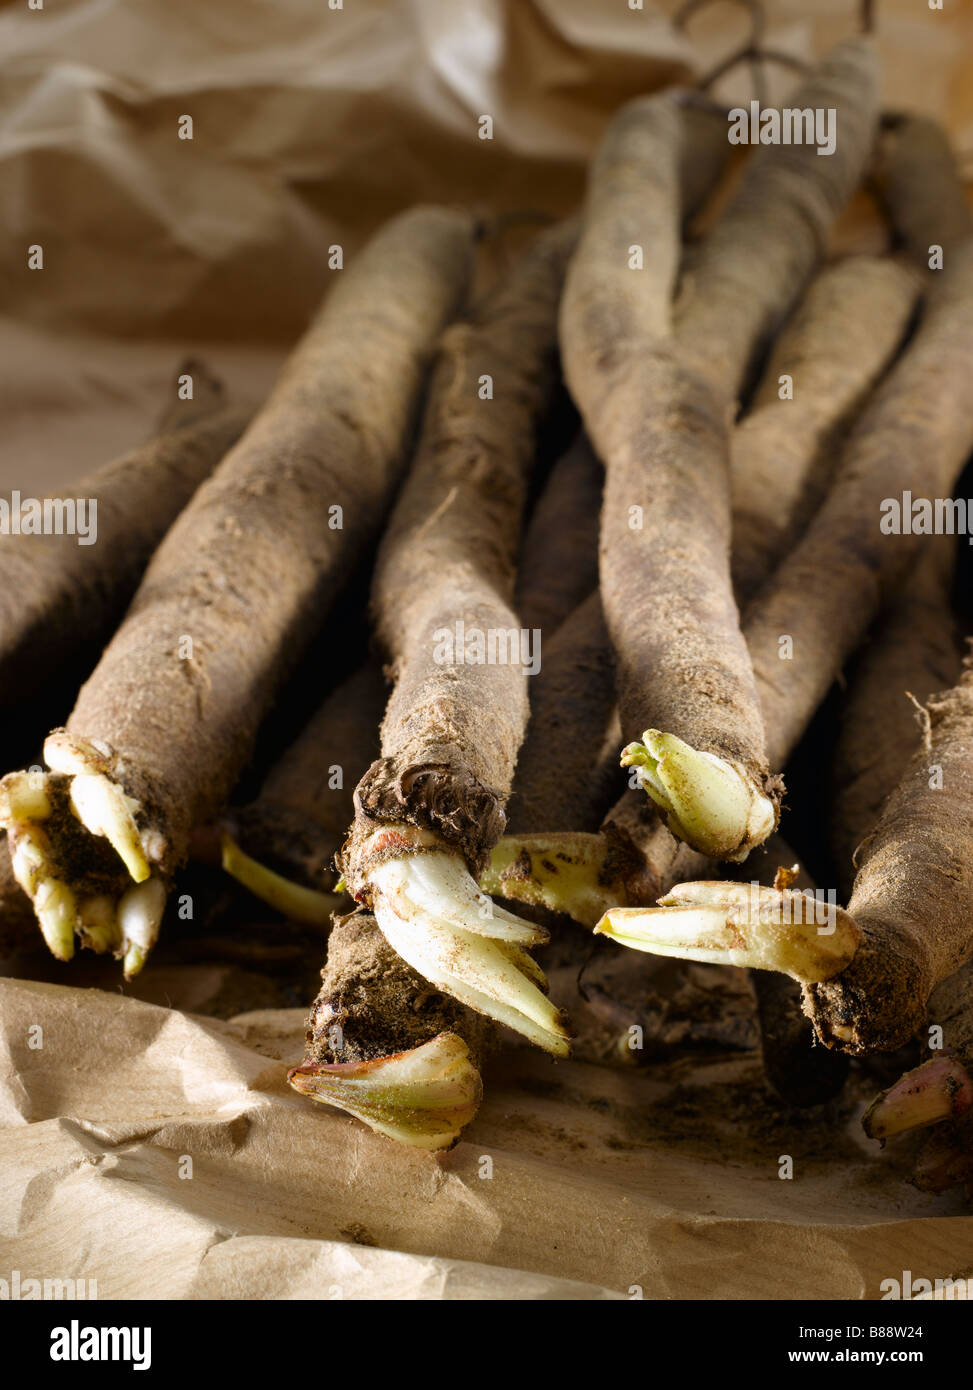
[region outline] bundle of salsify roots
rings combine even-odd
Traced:
[[[548,991],[542,947],[580,925],[626,949],[750,969],[769,1083],[792,1104],[820,1104],[843,1085],[847,1058],[923,1040],[930,1056],[875,1100],[864,1120],[873,1137],[936,1125],[915,1171],[932,1188],[973,1179],[973,673],[953,603],[956,536],[934,534],[973,446],[973,224],[945,135],[928,120],[879,112],[873,46],[863,37],[840,44],[797,84],[788,105],[836,111],[834,154],[801,144],[762,146],[730,175],[726,111],[694,91],[669,90],[628,103],[607,125],[578,215],[542,229],[485,291],[470,291],[478,239],[492,234],[459,211],[421,207],[395,216],[344,268],[266,402],[251,418],[231,409],[197,363],[183,368],[194,397],[169,410],[158,437],[77,486],[100,503],[100,544],[86,549],[0,537],[3,694],[11,708],[89,649],[105,648],[36,766],[0,781],[0,948],[13,946],[38,924],[50,951],[66,962],[79,944],[118,957],[128,978],[145,965],[192,847],[217,830],[225,871],[285,917],[327,935],[327,956],[292,1087],[409,1146],[448,1149],[477,1114],[482,1059],[512,1034],[561,1058],[572,1050],[572,1026]],[[814,753],[831,814],[811,857],[833,867],[835,894],[799,866],[808,819],[789,840],[787,767],[824,699],[837,700],[840,734]],[[293,680],[318,681],[328,696],[246,805],[234,792],[268,715]],[[325,665],[306,660],[347,602],[346,579],[369,564],[369,658],[348,670],[336,640]],[[879,203],[889,250],[836,258],[830,251],[833,223],[863,186]],[[569,418],[577,436],[551,467],[551,423]],[[912,523],[887,503],[926,498],[933,526]]]

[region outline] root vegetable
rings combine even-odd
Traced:
[[[392,220],[345,271],[291,358],[264,408],[168,533],[152,560],[131,609],[79,697],[66,729],[54,732],[45,745],[53,812],[46,819],[6,820],[18,881],[30,892],[47,940],[60,958],[71,956],[75,929],[121,954],[128,977],[138,972],[157,934],[171,875],[186,855],[191,830],[220,812],[250,751],[260,720],[322,620],[356,554],[373,538],[395,483],[428,360],[468,281],[472,246],[470,219],[442,209],[416,209]],[[96,937],[85,924],[96,916]]]
[[[645,911],[639,924],[627,919],[626,932],[639,936],[642,948],[714,958],[712,951],[729,946],[735,962],[780,970],[806,982],[805,1005],[821,1041],[852,1053],[895,1049],[920,1025],[930,990],[970,956],[969,896],[959,830],[971,816],[967,805],[970,675],[966,670],[955,688],[930,702],[931,741],[913,757],[866,847],[848,910],[781,931],[781,918],[795,908],[787,895],[753,904],[743,913],[732,889],[722,900],[713,885],[681,885],[678,900],[707,910],[695,921],[696,943],[685,918],[667,923],[665,910]],[[913,490],[946,500],[973,445],[973,402],[965,386],[973,361],[973,237],[951,246],[943,271],[934,274],[917,332],[850,432],[829,497],[803,537],[748,614],[746,629],[775,761],[784,762],[827,688],[921,545],[922,532],[884,534],[879,524],[883,509]],[[937,215],[913,171],[915,206]],[[930,785],[930,768],[941,763],[945,779],[941,794]],[[784,637],[793,641],[793,660],[778,659]],[[931,220],[918,235],[934,241]]]
[[[550,1048],[563,1049],[562,1025],[539,989],[544,976],[516,941],[482,941],[492,956],[486,989],[499,986],[474,1009],[431,987],[445,962],[427,959],[432,937],[442,937],[443,914],[456,942],[470,949],[469,918],[480,931],[480,913],[493,912],[484,899],[474,901],[464,871],[453,856],[437,856],[445,888],[424,900],[439,908],[430,921],[418,916],[416,941],[407,940],[384,902],[384,931],[368,912],[339,921],[332,931],[320,993],[310,1013],[306,1060],[289,1074],[292,1086],[309,1097],[352,1113],[376,1130],[414,1148],[444,1148],[455,1142],[477,1111],[482,1089],[477,1063],[495,1042],[497,1017]],[[513,421],[517,477],[507,487],[507,524],[501,512],[467,538],[475,553],[500,553],[467,587],[480,588],[480,606],[509,622],[503,602],[512,585],[513,554],[510,545],[523,497],[532,437],[546,389],[539,373],[552,345],[557,286],[556,245],[538,247],[542,258],[519,271],[531,295],[532,357],[517,359],[512,352],[517,281],[503,289],[465,335],[448,344],[438,378],[467,387],[467,400],[455,391],[441,402],[432,397],[418,501],[432,516],[432,573],[443,576],[436,603],[448,610],[466,527],[460,518],[478,515],[477,490],[489,480],[485,470],[457,497],[452,480],[468,474],[455,442],[467,435],[500,445],[492,417],[470,430],[449,430],[456,413],[476,398],[471,376],[503,360],[503,397],[521,395],[528,421]],[[596,465],[577,448],[558,465],[527,533],[527,561],[518,581],[518,605],[532,627],[555,627],[578,580],[570,571],[571,538],[584,538],[584,512],[596,512]],[[412,530],[404,523],[384,560],[395,579],[399,545],[405,557],[424,524],[419,512]],[[513,1016],[511,997],[528,1011],[540,1004],[542,1029],[526,1015]],[[452,538],[437,518],[455,507],[460,519]],[[482,965],[482,952],[467,966],[459,987],[470,1000],[470,970]],[[431,675],[432,711],[437,684],[449,695],[449,674]],[[549,677],[550,647],[533,685]],[[392,643],[392,649],[416,661],[416,648]],[[411,866],[410,893],[421,887],[413,878],[422,865]],[[505,754],[498,760],[503,779],[509,777]],[[421,963],[422,974],[402,956]],[[406,838],[393,829],[389,841]],[[439,454],[440,439],[451,444]],[[507,927],[518,921],[505,915]]]
[[[964,847],[963,828],[973,823],[973,658],[967,657],[959,683],[928,703],[928,733],[887,802],[875,828],[859,852],[859,870],[848,909],[863,937],[853,962],[837,977],[807,990],[807,1007],[822,1040],[852,1052],[895,1049],[921,1026],[930,990],[973,956],[973,858]]]
[[[928,118],[915,113],[893,113],[884,118],[878,165],[878,186],[898,235],[906,250],[918,264],[929,267],[932,248],[941,247],[945,261],[973,232],[973,216],[948,137],[940,125]]]
[[[604,472],[582,433],[551,471],[550,476],[533,512],[524,538],[523,557],[517,578],[515,608],[525,629],[542,632],[542,651],[559,627],[598,585],[597,536]]]
[[[186,361],[177,374],[193,378],[193,399],[179,400],[176,387],[155,439],[96,471],[53,500],[54,516],[77,514],[78,502],[95,504],[87,519],[95,524],[92,543],[80,544],[78,534],[5,534],[0,537],[0,702],[6,708],[35,696],[75,658],[98,650],[125,609],[157,544],[180,511],[244,429],[246,413],[227,405],[222,386],[200,362]]]
[[[733,530],[732,571],[738,601],[743,609],[791,548],[827,493],[841,435],[898,350],[916,305],[919,279],[893,259],[861,255],[843,259],[819,272],[775,344],[749,410],[733,431],[731,445]],[[793,398],[780,396],[782,377],[792,382]]]
[[[836,48],[794,98],[799,105],[836,107],[840,136],[835,157],[821,161],[811,146],[770,146],[751,161],[735,198],[690,259],[674,314],[671,301],[678,261],[678,121],[666,101],[634,103],[614,120],[591,173],[583,236],[568,276],[562,312],[562,353],[568,383],[607,474],[601,545],[602,592],[607,624],[617,653],[622,729],[627,734],[651,726],[622,754],[675,833],[708,856],[740,860],[775,827],[780,781],[770,776],[757,693],[730,586],[727,433],[734,400],[749,367],[799,293],[821,254],[831,221],[855,188],[868,154],[876,115],[871,45],[857,41]],[[644,251],[644,267],[633,268],[637,247]]]
[[[916,336],[871,399],[844,444],[833,490],[806,534],[748,616],[745,625],[766,719],[775,726],[771,753],[785,761],[830,684],[921,546],[921,534],[884,535],[875,522],[886,499],[899,500],[905,492],[946,499],[973,445],[973,411],[964,387],[973,361],[973,337],[968,330],[973,304],[973,216],[968,209],[947,138],[935,124],[911,115],[895,122],[883,149],[882,184],[894,226],[920,265],[928,263],[924,249],[938,239],[946,251],[945,269],[932,273]],[[794,639],[794,657],[783,671],[777,645],[784,634]]]
[[[680,338],[692,346],[700,366],[722,383],[729,395],[735,393],[748,374],[749,364],[762,356],[825,250],[831,226],[861,180],[875,138],[877,117],[877,67],[874,46],[868,38],[860,37],[838,44],[800,83],[787,102],[800,109],[835,109],[837,141],[833,155],[821,159],[814,144],[785,144],[763,147],[746,166],[738,192],[708,235],[689,253],[675,314]]]
[[[772,760],[784,763],[839,670],[863,637],[884,598],[891,593],[921,544],[922,535],[883,531],[882,520],[906,493],[947,499],[973,444],[973,398],[965,386],[973,366],[973,239],[957,250],[931,287],[920,325],[909,347],[878,388],[848,436],[832,490],[811,525],[749,611],[745,627],[768,731]],[[793,659],[781,660],[782,640],[792,639]]]
[[[532,679],[530,690],[530,722],[518,761],[509,810],[508,835],[518,837],[543,827],[548,834],[597,828],[612,794],[615,768],[609,781],[598,761],[614,709],[614,692],[611,677],[611,647],[604,625],[599,593],[595,591],[564,621],[546,648],[540,672]]]
[[[565,223],[542,235],[469,320],[448,334],[437,366],[416,458],[380,549],[372,592],[378,636],[392,663],[395,683],[382,728],[382,758],[367,772],[356,791],[356,819],[341,860],[353,896],[369,905],[390,944],[437,988],[517,1029],[559,1055],[568,1050],[563,1022],[538,985],[539,972],[522,948],[545,938],[544,932],[490,905],[470,876],[504,827],[503,809],[527,719],[527,673],[521,657],[519,623],[511,608],[517,543],[538,428],[555,386],[556,314],[565,265],[577,232]],[[484,375],[495,383],[492,399],[482,393]],[[493,634],[494,659],[485,645]]]
[[[928,538],[918,559],[901,584],[881,622],[864,647],[849,677],[834,757],[831,841],[839,872],[839,886],[846,895],[853,883],[857,848],[878,820],[883,804],[901,776],[905,759],[921,744],[916,702],[924,706],[933,694],[955,682],[961,665],[958,625],[949,606],[955,566],[956,538],[945,535]]]
[[[730,436],[736,478],[741,481],[740,495],[751,498],[752,510],[733,533],[733,564],[743,590],[761,581],[786,544],[787,532],[775,521],[774,496],[764,477],[765,499],[756,485],[742,484],[752,466],[755,480],[778,447],[787,453],[794,495],[801,494],[823,443],[838,430],[850,405],[879,371],[899,338],[915,294],[915,280],[892,263],[862,257],[861,291],[847,283],[851,261],[820,273],[770,359],[750,415],[746,415]],[[577,833],[567,820],[576,751],[590,756],[583,742],[560,740],[556,746],[552,735],[547,749],[529,739],[521,758],[548,759],[547,795],[551,809],[546,824],[538,805],[522,816],[495,848],[480,882],[488,891],[566,914],[591,927],[613,906],[648,906],[680,880],[702,877],[712,871],[712,860],[675,840],[637,791],[626,792],[608,818],[604,834]],[[853,327],[866,306],[883,304],[891,323],[872,335],[873,342],[847,355],[843,338],[858,342]],[[607,633],[599,652],[597,627],[589,626],[584,659],[585,674],[610,659]],[[777,400],[777,377],[786,365],[798,381],[799,403]],[[826,314],[838,314],[840,345],[825,328]],[[833,303],[840,287],[848,292],[850,308]],[[830,368],[835,358],[846,374],[837,382]],[[530,784],[541,789],[543,780],[531,771]],[[586,700],[594,701],[597,693],[585,682]]]
[[[478,1055],[491,1025],[447,996],[432,993],[423,979],[394,953],[367,914],[339,924],[332,936],[323,988],[312,1014],[306,1063],[291,1074],[291,1083],[306,1094],[350,1110],[371,1125],[407,1143],[426,1143],[428,1123],[432,1125],[431,1143],[453,1142],[478,1103],[478,1076],[466,1074],[466,1095],[473,1095],[472,1108],[442,1130],[438,1116],[414,1118],[414,1108],[393,1093],[381,1116],[362,1095],[356,1072],[342,1069],[382,1061],[381,1077],[411,1067],[418,1049],[449,1046],[466,1052],[466,1045],[452,1029],[460,1030],[465,1038],[480,1034],[473,1051]],[[596,595],[568,622],[568,637],[562,645],[565,663],[578,659],[585,647],[585,634],[592,634],[596,645],[602,640],[599,606]],[[528,540],[528,563],[521,575],[520,594],[526,612],[549,587],[546,577],[552,566],[533,562],[536,551]],[[358,1031],[353,1031],[349,1055],[347,999],[353,999]],[[338,1049],[324,1043],[336,1018],[343,1028]],[[443,1078],[435,1092],[448,1108],[451,1083]],[[563,525],[549,530],[557,553],[563,551]],[[546,703],[534,731],[541,735],[549,726]],[[558,652],[555,646],[553,667],[555,694],[560,690]],[[606,684],[601,672],[594,696],[604,705]],[[537,682],[551,679],[551,649]],[[432,1012],[427,1025],[415,1022],[431,1004]],[[342,936],[350,933],[349,947],[343,947]],[[529,958],[522,959],[523,968],[530,970]],[[529,806],[522,807],[523,815],[531,815]],[[567,787],[571,779],[562,779],[561,787]]]
[[[931,990],[973,956],[973,864],[963,842],[963,827],[973,822],[973,659],[968,656],[958,684],[929,702],[927,735],[885,805],[880,820],[859,853],[860,867],[847,910],[768,889],[744,899],[733,884],[685,883],[671,891],[659,909],[608,913],[613,934],[641,950],[783,971],[805,984],[805,1007],[822,1042],[853,1054],[896,1050],[921,1026]]]

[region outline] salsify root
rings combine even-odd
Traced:
[[[576,228],[568,222],[543,233],[470,317],[447,335],[436,369],[416,457],[380,549],[372,588],[379,641],[391,659],[395,682],[382,727],[382,758],[370,768],[356,790],[356,817],[340,863],[355,899],[370,906],[382,931],[405,960],[441,990],[517,1030],[559,1056],[567,1051],[567,1028],[543,992],[543,976],[523,947],[545,938],[540,930],[492,906],[471,877],[504,827],[503,809],[527,720],[527,671],[518,621],[511,608],[517,545],[538,430],[555,388],[557,303]],[[481,388],[484,374],[494,382],[495,396],[485,397]]]
[[[953,536],[929,537],[919,559],[857,663],[846,699],[835,761],[835,825],[833,836],[837,853],[848,863],[860,841],[878,820],[883,803],[898,780],[903,749],[920,745],[923,727],[922,709],[931,691],[953,677],[959,665],[956,621],[949,609],[956,548]],[[937,985],[928,1002],[930,1057],[876,1098],[863,1117],[864,1131],[877,1140],[932,1124],[943,1128],[917,1159],[915,1174],[918,1185],[940,1190],[970,1177],[968,1122],[958,1123],[973,1105],[973,967],[969,963]],[[877,728],[883,732],[880,748],[869,757],[861,751],[867,735]]]
[[[222,384],[198,361],[188,360],[180,366],[170,400],[153,439],[87,476],[55,500],[59,514],[74,512],[77,526],[79,501],[88,508],[86,525],[95,526],[84,544],[69,530],[54,535],[9,532],[0,536],[0,705],[6,708],[40,694],[76,657],[93,659],[124,611],[156,546],[173,520],[245,428],[247,413],[227,404]],[[192,397],[182,399],[191,382]]]
[[[800,82],[788,98],[788,106],[835,109],[837,138],[833,155],[820,159],[813,144],[785,144],[763,147],[746,165],[736,194],[710,232],[689,252],[676,308],[677,331],[707,373],[717,379],[732,397],[748,377],[750,364],[764,355],[783,319],[800,294],[824,252],[831,227],[860,182],[872,152],[877,126],[877,61],[873,41],[863,36],[839,43]]]
[[[777,339],[749,409],[732,433],[730,449],[733,523],[732,572],[737,598],[742,610],[790,549],[827,493],[840,436],[900,347],[918,298],[919,277],[889,257],[855,255],[837,261],[818,273]]]
[[[869,636],[849,673],[833,760],[830,836],[841,892],[849,893],[855,876],[857,848],[878,820],[883,804],[900,779],[905,761],[920,745],[923,720],[921,708],[934,694],[955,682],[962,666],[959,628],[950,604],[955,567],[956,537],[948,535],[928,537],[914,565],[904,577],[874,631]]]
[[[371,914],[363,911],[336,920],[331,934],[321,988],[309,1015],[305,1061],[288,1073],[289,1083],[301,1094],[355,1116],[377,1132],[411,1147],[432,1150],[451,1148],[477,1112],[483,1091],[477,1064],[493,1042],[493,1025],[481,1014],[464,1007],[453,998],[431,990],[425,977],[413,970],[389,944]]]
[[[552,393],[556,302],[574,229],[567,225],[546,235],[465,324],[447,337],[433,384],[417,458],[380,553],[373,594],[380,636],[393,661],[396,689],[382,728],[382,754],[357,789],[355,825],[341,861],[351,888],[375,909],[337,922],[330,935],[322,988],[309,1017],[308,1058],[288,1078],[300,1093],[353,1114],[377,1131],[406,1145],[431,1149],[449,1148],[478,1111],[482,1090],[477,1062],[496,1043],[498,1020],[556,1054],[567,1051],[566,1028],[545,994],[544,976],[526,948],[547,934],[497,907],[478,890],[468,870],[503,825],[502,805],[526,718],[522,668],[465,667],[456,650],[435,652],[436,639],[457,631],[456,622],[517,633],[510,605],[517,539],[539,420]],[[477,388],[485,372],[496,382],[497,400],[484,400]]]
[[[530,689],[530,722],[519,756],[508,811],[507,836],[517,836],[542,826],[548,834],[598,826],[612,798],[618,768],[613,757],[610,766],[600,758],[615,707],[611,673],[612,653],[603,618],[599,593],[595,591],[563,622],[545,648],[541,669],[532,679]],[[492,860],[506,841],[502,839],[490,855]]]
[[[917,331],[848,434],[832,488],[808,530],[753,604],[745,625],[774,762],[785,762],[828,687],[922,544],[923,528],[880,524],[889,500],[908,506],[907,492],[947,500],[973,444],[973,399],[965,386],[973,364],[973,237],[952,247],[932,281]],[[924,745],[911,756],[901,749],[905,772],[859,856],[859,871],[846,915],[860,938],[846,963],[833,957],[827,979],[815,968],[817,924],[807,924],[803,950],[794,951],[794,930],[777,932],[773,909],[736,924],[734,960],[789,973],[805,981],[805,1007],[822,1042],[852,1053],[896,1049],[921,1025],[930,991],[973,953],[970,925],[970,886],[961,828],[970,821],[971,676],[968,668],[953,689],[930,701]],[[628,920],[625,930],[666,951],[665,908],[638,926]],[[686,955],[685,935],[677,943]]]
[[[345,270],[288,363],[263,410],[172,526],[153,558],[131,607],[79,697],[65,729],[53,732],[45,746],[50,814],[32,814],[19,803],[21,784],[5,781],[11,801],[4,815],[17,879],[32,898],[46,941],[62,960],[72,954],[74,932],[97,949],[111,949],[122,958],[127,977],[139,971],[157,934],[171,877],[186,855],[193,826],[210,823],[222,809],[250,753],[260,721],[324,618],[356,556],[375,535],[394,489],[429,359],[467,284],[472,262],[473,225],[463,214],[429,207],[393,218]]]
[[[736,610],[729,569],[728,431],[734,402],[749,370],[814,269],[832,221],[857,184],[870,149],[876,114],[873,54],[868,42],[855,40],[830,54],[794,97],[801,105],[836,107],[841,135],[834,159],[821,161],[809,147],[783,146],[760,151],[745,171],[738,194],[688,259],[678,301],[671,307],[679,250],[678,119],[666,98],[633,103],[613,121],[591,172],[582,239],[568,275],[562,312],[562,352],[568,383],[607,474],[601,548],[602,593],[607,624],[617,653],[622,731],[643,734],[622,755],[675,834],[709,856],[740,861],[775,828],[782,783],[770,773],[757,691]]]
[[[872,257],[862,260],[861,289],[849,285],[851,261],[821,271],[783,334],[756,393],[752,416],[747,414],[730,435],[735,478],[744,478],[752,465],[759,474],[762,459],[785,452],[794,496],[801,495],[827,441],[839,430],[849,409],[879,373],[901,335],[916,294],[916,281],[901,267]],[[678,842],[636,791],[628,791],[613,810],[601,835],[552,834],[576,830],[579,822],[558,819],[578,751],[590,758],[589,739],[558,740],[552,723],[551,753],[528,740],[521,759],[547,757],[547,781],[535,775],[526,780],[551,800],[546,834],[510,833],[496,847],[480,881],[490,892],[564,913],[592,927],[610,906],[648,906],[676,882],[710,875],[713,860]],[[623,756],[646,774],[642,783],[663,800],[659,762],[668,778],[667,809],[670,819],[683,803],[691,817],[696,802],[685,790],[697,767],[728,802],[731,816],[741,795],[741,785],[720,766],[654,730],[647,745],[635,745]],[[767,488],[747,525],[741,516],[733,537],[733,563],[741,598],[764,577],[786,548],[787,531],[770,523],[775,490]],[[584,629],[579,632],[578,667],[573,683],[579,697],[596,709],[597,666],[611,669],[611,641],[596,620],[596,600],[591,600]],[[888,320],[865,346],[859,340],[857,317],[869,307],[883,307]],[[788,367],[796,382],[796,402],[777,399],[778,377]],[[511,830],[546,826],[539,806]],[[566,630],[548,654],[567,664]],[[838,315],[840,344],[833,341],[824,324]],[[835,304],[839,289],[847,292],[851,309]],[[757,490],[745,487],[740,495],[755,498]],[[858,347],[848,353],[845,336]]]
[[[560,626],[598,585],[597,537],[604,473],[585,436],[580,433],[567,452],[556,462],[533,511],[524,536],[522,563],[518,572],[514,605],[525,630],[541,632],[543,653]]]
[[[932,269],[937,251],[942,253],[944,262],[973,232],[973,212],[967,199],[955,156],[945,130],[934,120],[916,113],[888,113],[883,117],[876,182],[899,240],[915,263]]]
[[[820,1041],[853,1054],[896,1050],[921,1026],[931,990],[973,956],[973,863],[964,846],[962,828],[973,820],[973,660],[967,657],[958,685],[929,701],[926,733],[859,854],[860,867],[846,912],[833,904],[817,903],[817,913],[804,916],[794,894],[763,889],[753,898],[742,898],[739,884],[682,884],[666,897],[659,908],[609,912],[602,927],[616,939],[642,950],[782,971],[805,984],[804,1005]]]

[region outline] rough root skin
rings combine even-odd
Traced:
[[[855,255],[821,269],[777,339],[749,410],[734,428],[731,439],[733,583],[742,611],[790,550],[826,495],[838,455],[841,436],[896,353],[914,312],[920,283],[915,271],[888,257]],[[790,377],[794,393],[781,398],[781,377]]]
[[[930,288],[916,333],[870,398],[848,433],[831,491],[801,539],[746,613],[745,631],[765,717],[771,761],[780,766],[786,762],[834,680],[923,544],[922,534],[882,533],[883,500],[910,491],[917,497],[948,498],[973,446],[973,396],[967,388],[973,365],[973,242],[972,238],[954,252]],[[780,635],[793,637],[793,659],[781,661]]]
[[[963,837],[973,817],[973,658],[967,656],[959,683],[929,703],[927,738],[913,756],[900,783],[889,797],[877,826],[860,850],[860,866],[848,910],[857,922],[863,941],[854,959],[839,977],[809,988],[804,1004],[822,1041],[853,1053],[896,1050],[922,1026],[931,991],[973,957],[973,866]],[[942,785],[930,785],[931,766],[941,768]]]
[[[947,256],[973,233],[973,216],[947,133],[937,122],[916,113],[889,113],[883,120],[883,131],[879,149],[878,184],[892,221],[905,249],[922,268],[928,267],[931,244],[940,245]]]
[[[842,145],[826,171],[808,150],[778,149],[760,153],[745,174],[738,195],[697,251],[673,315],[671,305],[679,245],[679,128],[672,104],[664,99],[631,103],[612,120],[591,172],[582,239],[568,276],[561,313],[564,372],[593,444],[607,467],[600,563],[605,617],[616,650],[622,727],[626,737],[649,723],[744,771],[746,780],[774,803],[773,825],[781,786],[771,777],[756,686],[733,597],[729,569],[728,433],[735,401],[750,362],[776,329],[822,254],[831,223],[858,182],[871,145],[876,113],[874,55],[869,44],[855,41],[830,54],[801,89],[799,100],[841,109]],[[646,263],[635,274],[625,253],[633,245],[651,248]]]
[[[923,720],[915,702],[923,705],[939,691],[955,683],[962,665],[959,625],[950,604],[956,554],[955,536],[929,536],[915,565],[904,578],[890,606],[854,661],[842,706],[840,730],[833,758],[830,839],[839,873],[839,887],[846,897],[851,892],[857,864],[857,851],[878,822],[884,804],[899,780],[908,759],[921,744]]]
[[[476,1064],[494,1044],[495,1024],[433,988],[389,946],[371,913],[360,910],[343,917],[336,917],[329,938],[327,960],[321,973],[322,987],[311,1009],[305,1041],[308,1060],[327,1064],[373,1060],[422,1045],[441,1033],[458,1033],[464,1038]]]
[[[158,437],[87,476],[71,490],[75,497],[98,500],[97,545],[80,547],[71,535],[50,536],[41,545],[29,536],[4,535],[0,559],[0,708],[36,697],[48,683],[59,679],[72,658],[81,653],[94,659],[122,615],[156,546],[192,495],[242,433],[248,418],[243,411],[227,408],[222,387],[199,361],[186,361],[179,372],[193,377],[193,400],[179,400],[174,382],[171,404],[160,424]]]
[[[402,767],[393,756],[376,760],[361,780],[355,793],[356,821],[341,854],[342,872],[357,897],[362,876],[358,863],[361,845],[370,839],[378,825],[404,823],[428,831],[458,851],[473,869],[480,868],[487,846],[499,839],[506,823],[501,796],[480,784],[468,770],[447,765],[415,764]]]

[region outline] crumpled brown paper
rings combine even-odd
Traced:
[[[863,1083],[825,1115],[788,1116],[766,1096],[753,1048],[682,1050],[646,1069],[612,1069],[511,1048],[488,1073],[485,1106],[457,1149],[442,1158],[404,1150],[288,1089],[284,1073],[301,1056],[304,1007],[275,1008],[285,990],[255,969],[207,959],[202,942],[196,956],[160,955],[133,987],[120,987],[116,968],[99,960],[29,967],[40,979],[0,980],[0,1277],[96,1279],[99,1298],[627,1298],[878,1297],[880,1281],[906,1270],[931,1278],[970,1274],[973,1224],[958,1194],[924,1197],[905,1183],[906,1159],[894,1145],[881,1155],[859,1130]],[[347,0],[339,11],[318,0],[280,6],[252,0],[64,0],[39,12],[9,5],[0,14],[0,204],[6,251],[0,265],[1,488],[35,492],[77,476],[146,437],[177,362],[190,348],[206,356],[239,395],[258,397],[328,283],[328,245],[355,247],[390,213],[415,200],[461,201],[484,212],[564,212],[580,198],[585,166],[608,114],[629,96],[703,71],[743,39],[747,19],[735,6],[715,6],[679,36],[665,19],[674,7],[570,0]],[[973,4],[956,0],[942,14],[904,0],[878,0],[887,101],[943,117],[973,168]],[[818,51],[855,27],[856,4],[768,3],[770,42],[799,55]],[[733,101],[750,97],[746,71],[735,72],[718,90]],[[494,117],[494,141],[474,138],[481,114]],[[44,270],[27,270],[27,247],[43,245]],[[184,115],[193,117],[193,140],[177,138]],[[794,1158],[794,1178],[779,1177],[784,1156]],[[771,70],[772,96],[790,79]]]
[[[1,981],[0,1003],[0,1277],[96,1279],[99,1298],[695,1298],[878,1297],[880,1282],[907,1269],[932,1279],[971,1272],[973,1220],[957,1197],[923,1197],[866,1141],[853,1118],[840,1125],[816,1115],[794,1125],[759,1100],[759,1063],[753,1053],[688,1057],[635,1074],[512,1049],[488,1075],[485,1106],[456,1149],[440,1158],[398,1147],[348,1117],[309,1103],[286,1086],[286,1063],[301,1054],[303,1011],[265,1009],[224,1022],[106,992],[24,981]],[[794,1159],[794,1179],[778,1176],[785,1153]],[[163,993],[179,990],[178,972],[170,972]]]

